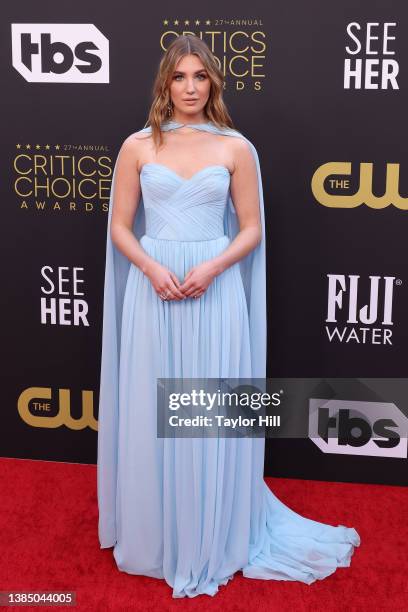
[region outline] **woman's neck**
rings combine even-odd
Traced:
[[[193,115],[195,116],[187,115],[174,115],[170,117],[170,121],[173,121],[177,123],[186,124],[198,124],[207,123],[207,118],[203,115]]]

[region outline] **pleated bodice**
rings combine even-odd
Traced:
[[[210,240],[224,236],[224,218],[225,208],[228,202],[228,193],[230,182],[230,173],[227,167],[222,165],[208,165],[193,174],[190,178],[186,179],[165,165],[157,163],[145,163],[141,170],[140,177],[146,221],[146,235],[151,238],[170,240],[191,241]]]

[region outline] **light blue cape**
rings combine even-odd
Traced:
[[[118,391],[119,387],[121,322],[124,295],[130,264],[126,256],[113,244],[110,233],[113,202],[116,162],[112,177],[107,227],[105,275],[104,288],[102,346],[99,401],[97,463],[97,485],[99,516],[99,537],[101,548],[114,546],[116,539],[116,496],[119,410]],[[239,262],[248,308],[250,332],[252,370],[252,378],[266,378],[266,278],[265,247],[265,222],[263,192],[261,173],[258,155],[254,145],[237,130],[229,128],[220,128],[211,122],[199,124],[182,124],[171,120],[162,123],[162,130],[173,129],[184,125],[218,134],[242,138],[248,143],[255,159],[258,178],[258,188],[262,229],[262,240],[257,247]],[[224,231],[232,241],[239,232],[239,223],[230,192],[228,192],[228,200],[224,220]],[[141,195],[133,225],[134,234],[139,241],[145,231],[145,215],[143,198]],[[151,133],[151,126],[142,129],[140,133]]]

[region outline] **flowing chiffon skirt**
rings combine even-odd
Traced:
[[[295,580],[310,584],[331,574],[339,567],[347,567],[360,538],[355,528],[328,525],[302,517],[283,504],[269,489],[263,479],[265,439],[258,438],[157,438],[156,378],[161,377],[251,377],[251,354],[247,306],[238,264],[233,265],[215,278],[201,298],[178,301],[161,301],[147,277],[135,265],[131,265],[126,285],[122,319],[119,388],[118,472],[116,504],[117,540],[114,547],[114,557],[120,571],[165,579],[173,590],[173,597],[194,597],[200,594],[214,595],[239,569],[248,578]],[[182,280],[191,267],[220,253],[229,245],[228,235],[206,240],[165,240],[143,235],[141,245],[153,258],[169,268]]]

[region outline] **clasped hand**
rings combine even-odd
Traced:
[[[156,264],[148,276],[155,290],[159,296],[167,301],[172,300],[182,300],[190,297],[198,298],[204,293],[216,275],[214,266],[210,261],[206,261],[191,268],[181,283],[176,275],[165,267],[160,264]]]

